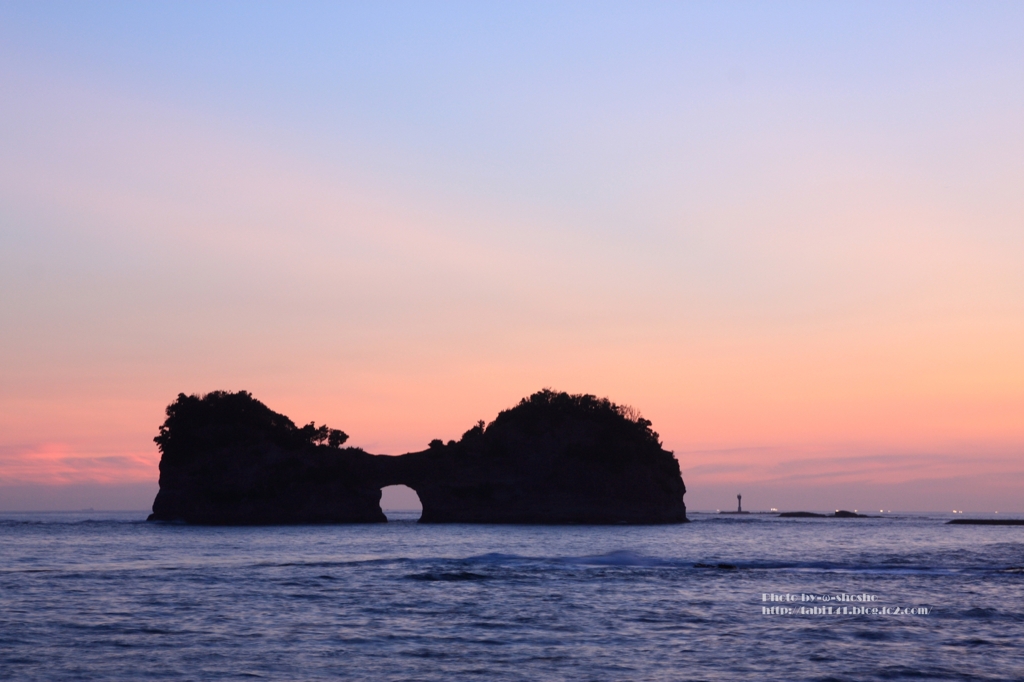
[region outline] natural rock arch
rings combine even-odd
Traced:
[[[181,395],[167,410],[167,418],[156,440],[162,452],[160,486],[150,519],[219,524],[387,522],[380,504],[382,487],[405,484],[416,492],[423,506],[420,523],[685,523],[684,485],[673,453],[664,450],[650,423],[632,410],[590,395],[571,395],[544,389],[499,414],[491,424],[480,422],[456,441],[433,441],[427,450],[398,456],[372,455],[359,449],[320,443],[337,431],[311,424],[301,428],[245,393],[215,392],[202,397]]]
[[[395,513],[416,512],[417,520],[422,513],[422,502],[414,489],[404,485],[397,484],[389,486],[384,486],[381,490],[381,497],[380,506],[389,522],[393,519],[389,512]]]

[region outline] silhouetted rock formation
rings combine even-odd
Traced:
[[[516,407],[503,411],[486,428],[482,422],[465,433],[459,441],[442,446],[436,441],[429,450],[396,458],[396,481],[417,490],[423,506],[422,522],[527,523],[662,523],[685,522],[684,487],[677,460],[662,448],[650,422],[629,409],[589,395],[571,395],[544,390],[521,401]]]
[[[789,518],[879,518],[843,510],[828,515],[803,511],[793,512],[786,512],[778,514],[778,517]]]
[[[291,523],[380,522],[387,521],[379,506],[380,489],[367,483],[374,456],[355,448],[339,449],[347,437],[344,433],[311,424],[299,429],[290,419],[267,408],[247,392],[231,393],[217,391],[202,397],[181,395],[166,409],[167,417],[155,439],[161,452],[160,487],[150,520],[182,521],[203,524],[268,524]]]
[[[683,500],[685,489],[675,457],[663,449],[650,423],[632,410],[589,395],[571,395],[544,390],[500,413],[491,424],[478,423],[458,441],[433,441],[427,450],[395,457],[372,455],[355,448],[339,449],[345,434],[312,424],[301,428],[244,393],[215,392],[203,397],[178,395],[156,440],[162,451],[160,489],[151,519],[220,524],[375,522],[387,520],[379,508],[380,487],[403,483],[417,492],[423,505],[421,522],[645,524],[687,522]]]
[[[1024,526],[1024,519],[955,519],[947,522],[947,525],[1004,525],[1008,526],[1019,525]]]

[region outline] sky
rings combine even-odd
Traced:
[[[176,394],[242,389],[299,423],[326,422],[372,453],[399,454],[452,438],[543,387],[602,396],[640,409],[680,461],[690,510],[730,509],[741,492],[745,508],[1024,511],[1024,4],[1017,2],[515,2],[278,3],[274,2],[20,2],[0,1],[0,509],[148,509],[157,489],[159,455],[152,440]]]

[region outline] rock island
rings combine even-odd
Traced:
[[[402,484],[416,491],[423,506],[420,523],[590,524],[654,524],[686,522],[685,489],[677,460],[661,443],[650,422],[631,409],[594,396],[542,390],[499,413],[491,423],[479,422],[455,441],[432,441],[427,449],[398,456],[376,455],[344,445],[348,437],[341,431],[312,423],[301,427],[244,392],[216,391],[202,396],[181,394],[166,410],[167,417],[155,440],[161,453],[160,486],[149,520],[224,525],[387,522],[380,507],[381,487]]]

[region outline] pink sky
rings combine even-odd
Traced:
[[[1024,511],[1024,54],[1019,5],[902,14],[884,5],[760,9],[666,8],[623,18],[596,10],[581,24],[554,5],[550,23],[530,21],[512,8],[457,12],[448,23],[379,24],[373,16],[260,16],[239,27],[212,9],[182,8],[157,17],[140,7],[111,22],[103,8],[45,17],[19,5],[0,17],[0,385],[0,508],[136,507],[155,490],[158,455],[151,440],[176,393],[244,389],[299,423],[325,421],[371,452],[397,454],[450,438],[543,387],[595,394],[638,407],[681,461],[691,509],[729,508],[741,492],[748,507]],[[338,41],[329,27],[352,32]]]

